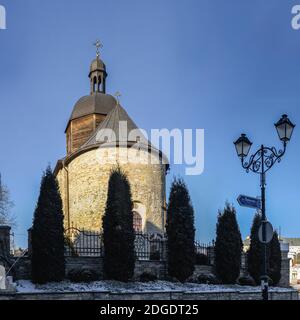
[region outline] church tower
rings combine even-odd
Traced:
[[[105,118],[108,113],[114,108],[116,101],[114,97],[106,94],[106,81],[107,75],[105,63],[100,59],[99,48],[102,46],[98,40],[95,44],[97,48],[96,58],[92,61],[89,74],[90,84],[90,95],[82,97],[75,105],[65,131],[67,143],[67,154],[69,155],[77,151],[87,140],[97,127]]]
[[[120,166],[127,176],[131,187],[132,199],[134,203],[133,217],[135,230],[140,232],[163,233],[165,228],[166,214],[165,206],[166,200],[166,174],[168,170],[168,161],[164,155],[149,142],[119,102],[119,96],[115,97],[106,93],[106,81],[107,75],[105,63],[100,59],[99,50],[101,45],[97,40],[96,44],[97,50],[96,58],[92,61],[89,74],[90,84],[90,94],[79,99],[74,107],[66,128],[67,154],[64,158],[58,161],[54,172],[58,181],[63,203],[65,229],[75,226],[90,231],[99,231],[102,227],[102,218],[105,210],[108,188],[108,183],[111,171],[115,166]]]

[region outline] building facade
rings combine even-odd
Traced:
[[[118,98],[106,93],[106,82],[107,74],[105,65],[97,53],[96,59],[92,61],[89,74],[90,88],[90,94],[79,99],[73,109],[65,131],[66,135],[66,157],[58,161],[54,172],[57,178],[63,202],[65,229],[75,227],[91,231],[99,231],[102,227],[102,220],[105,210],[108,188],[109,177],[112,169],[118,166],[126,173],[130,183],[134,208],[134,227],[136,231],[155,233],[164,233],[166,217],[166,175],[169,167],[168,162],[160,150],[153,147],[120,104]]]
[[[283,239],[282,237],[282,243],[284,243],[288,248],[288,256],[290,260],[290,281],[291,285],[300,284],[300,238],[288,238],[284,237]]]

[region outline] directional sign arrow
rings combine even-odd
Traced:
[[[261,209],[261,200],[258,198],[256,198],[244,195],[239,195],[239,198],[238,196],[237,200],[240,206],[248,207],[250,208]]]

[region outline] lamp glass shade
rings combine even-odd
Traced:
[[[288,115],[283,115],[282,117],[275,125],[279,138],[281,141],[286,142],[290,141],[295,125],[291,122],[287,116]]]
[[[236,150],[238,156],[242,158],[247,156],[250,150],[252,144],[245,134],[242,134],[240,138],[235,142],[234,142]]]

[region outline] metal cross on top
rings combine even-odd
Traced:
[[[116,97],[118,105],[119,105],[121,94],[119,91],[117,91],[114,96]]]
[[[97,39],[95,43],[94,44],[95,48],[96,46],[96,54],[98,58],[100,56],[100,52],[99,49],[103,48],[103,44],[100,42],[101,41]]]

